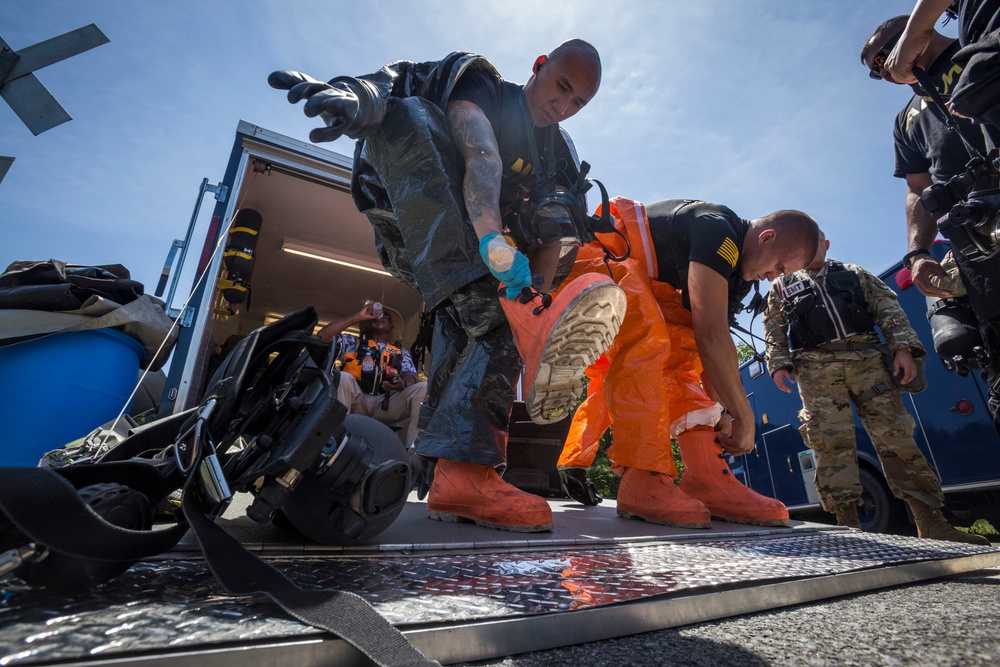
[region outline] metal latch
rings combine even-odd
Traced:
[[[204,186],[206,191],[214,193],[216,200],[223,203],[226,201],[228,193],[228,186],[224,185],[220,182],[219,184],[213,186],[209,185]]]
[[[0,553],[0,581],[14,571],[24,563],[40,559],[46,555],[48,551],[46,547],[34,543],[30,543],[22,547],[10,549]]]
[[[169,309],[166,314],[172,319],[177,318],[179,327],[190,328],[192,325],[194,317],[195,308],[191,306],[187,306],[183,311],[175,309]]]

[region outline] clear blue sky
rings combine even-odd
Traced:
[[[0,4],[0,34],[15,50],[93,22],[110,38],[110,43],[39,71],[37,76],[75,119],[35,138],[6,105],[0,101],[0,154],[17,158],[0,187],[0,269],[13,261],[55,258],[78,264],[122,263],[152,292],[172,240],[183,237],[202,178],[221,180],[239,119],[303,140],[315,124],[265,83],[269,71],[295,68],[319,78],[370,72],[395,59],[434,60],[456,49],[484,54],[509,81],[525,82],[534,58],[570,36],[586,38],[600,50],[604,64],[603,87],[589,106],[566,124],[581,154],[612,193],[646,202],[679,196],[725,203],[747,219],[782,208],[802,209],[818,220],[832,242],[831,256],[881,271],[905,253],[904,183],[893,177],[892,120],[909,96],[908,89],[870,80],[859,60],[860,46],[880,21],[911,10],[914,0],[664,0],[660,1],[512,0],[503,2],[316,0],[3,0]],[[353,145],[344,138],[325,147],[349,155]],[[205,206],[196,239],[207,224],[212,206]],[[953,23],[941,31],[954,36]]]

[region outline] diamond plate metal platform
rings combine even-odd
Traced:
[[[1000,565],[1000,552],[989,548],[856,531],[795,521],[790,528],[766,529],[716,522],[710,531],[687,531],[616,518],[613,503],[591,508],[553,500],[556,531],[530,536],[427,521],[423,504],[414,501],[377,543],[351,549],[305,545],[270,527],[259,527],[244,518],[223,520],[229,529],[304,588],[340,588],[364,596],[426,655],[447,664],[654,630]],[[368,664],[360,653],[345,643],[290,618],[267,600],[226,596],[190,543],[181,543],[177,551],[160,560],[140,563],[112,582],[85,595],[66,597],[8,582],[0,583],[0,665],[155,663],[242,666],[280,660],[283,664]]]

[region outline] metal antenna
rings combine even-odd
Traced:
[[[0,37],[0,95],[8,104],[33,134],[37,136],[43,132],[72,119],[71,117],[33,74],[37,70],[111,41],[93,24],[86,26],[15,51]]]

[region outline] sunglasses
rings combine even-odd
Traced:
[[[900,32],[887,42],[879,51],[873,59],[869,74],[870,78],[877,80],[883,79],[883,67],[893,48],[900,39],[902,32]]]

